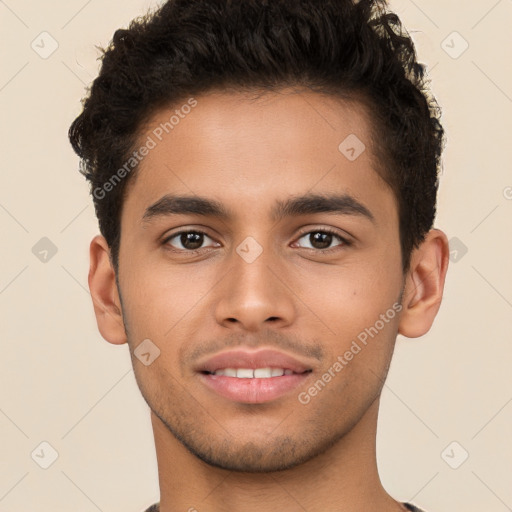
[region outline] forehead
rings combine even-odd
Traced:
[[[136,210],[140,218],[146,208],[166,194],[211,196],[242,216],[266,210],[275,212],[275,200],[312,193],[319,194],[347,194],[372,204],[372,209],[396,207],[392,192],[376,172],[371,140],[371,123],[363,105],[311,92],[281,91],[256,95],[245,92],[211,92],[158,111],[141,131],[139,142],[141,146],[151,140],[151,148],[141,162],[134,180],[130,185],[125,204],[126,211]]]

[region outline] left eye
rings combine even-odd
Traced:
[[[331,247],[332,242],[336,239],[341,242],[335,245],[349,245],[348,241],[343,238],[339,235],[332,233],[328,231],[312,231],[302,236],[298,241],[305,240],[307,245],[305,246],[308,248],[319,250],[327,249]]]
[[[205,241],[205,240],[209,240],[212,242],[214,241],[204,233],[197,231],[186,231],[184,232],[176,233],[165,240],[165,243],[169,243],[173,247],[179,250],[186,250],[191,251],[200,249]]]

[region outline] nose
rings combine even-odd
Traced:
[[[229,271],[216,288],[216,301],[215,309],[216,321],[224,327],[239,329],[254,332],[273,326],[278,327],[284,327],[293,323],[296,312],[293,291],[282,262],[269,251],[265,250],[253,261],[241,253],[233,252],[229,262]]]

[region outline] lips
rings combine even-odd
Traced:
[[[269,349],[265,349],[251,352],[244,350],[231,351],[215,355],[204,362],[199,364],[197,371],[213,373],[219,369],[230,368],[243,368],[247,369],[272,368],[281,368],[285,370],[290,370],[294,373],[300,374],[306,371],[311,370],[311,366],[285,353]]]
[[[268,349],[254,351],[238,350],[221,353],[214,356],[199,364],[196,369],[203,383],[211,390],[223,397],[233,401],[244,403],[262,403],[274,400],[288,393],[302,384],[312,372],[312,365],[279,351]]]

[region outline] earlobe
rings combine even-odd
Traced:
[[[445,279],[449,260],[449,247],[447,237],[441,230],[431,229],[422,244],[411,254],[411,264],[406,279],[405,291],[403,297],[403,308],[398,330],[399,334],[412,338],[421,336],[427,333],[431,327],[439,309],[443,295]]]
[[[127,339],[123,322],[121,305],[116,283],[115,272],[110,260],[110,251],[107,242],[103,236],[98,235],[91,240],[90,249],[90,264],[88,280],[90,292],[93,302],[98,328],[103,338],[107,341],[114,344],[121,344],[126,343]]]

